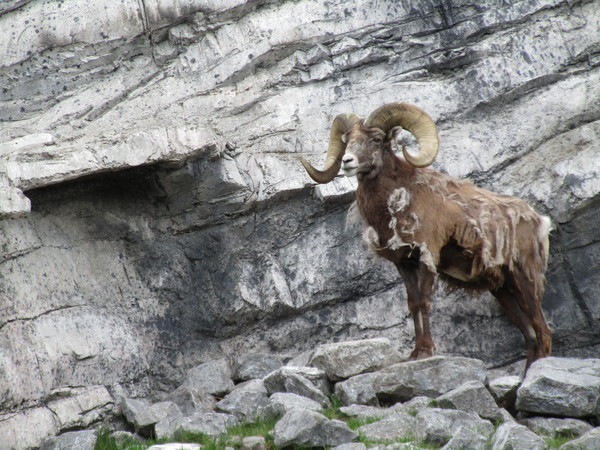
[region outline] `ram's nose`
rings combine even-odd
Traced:
[[[349,177],[356,175],[356,170],[358,166],[358,160],[356,156],[352,154],[346,153],[342,159],[342,170],[345,175]]]

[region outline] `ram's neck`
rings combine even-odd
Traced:
[[[357,188],[356,195],[357,204],[360,211],[367,224],[373,227],[380,232],[384,230],[389,230],[390,212],[389,214],[388,203],[390,197],[397,189],[402,188],[409,190],[412,183],[414,184],[415,168],[402,159],[396,156],[390,151],[384,155],[382,168],[378,175],[370,179],[365,178],[360,181]]]

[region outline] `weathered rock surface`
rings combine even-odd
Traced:
[[[494,421],[502,421],[503,416],[489,390],[480,381],[469,381],[456,388],[436,398],[437,404],[443,408],[451,408],[478,414],[480,417]]]
[[[414,339],[403,287],[393,267],[375,263],[366,253],[358,229],[344,227],[353,188],[350,180],[338,179],[331,185],[314,187],[297,162],[300,154],[320,163],[333,116],[352,110],[364,116],[384,102],[402,100],[418,104],[430,113],[439,125],[442,147],[434,168],[470,178],[481,186],[523,197],[555,221],[544,309],[553,328],[555,353],[572,357],[594,357],[600,347],[600,275],[596,269],[600,244],[599,223],[600,61],[598,50],[600,13],[595,1],[515,1],[510,8],[498,8],[495,2],[427,1],[416,5],[394,1],[320,2],[311,0],[202,2],[201,1],[68,2],[11,1],[0,4],[0,244],[0,428],[13,445],[37,446],[44,437],[69,430],[75,416],[63,414],[62,424],[46,406],[56,390],[103,386],[117,402],[120,397],[159,399],[179,385],[187,371],[201,363],[250,352],[292,355],[335,341],[385,337],[406,357]],[[489,294],[476,300],[461,292],[446,294],[440,288],[432,300],[431,322],[438,352],[478,358],[495,367],[523,355],[523,339]],[[99,414],[82,414],[77,427],[115,412],[99,406]],[[33,428],[20,435],[24,423]]]
[[[522,411],[565,417],[588,417],[600,415],[600,359],[579,359],[550,357],[534,362],[517,392],[517,408]]]
[[[359,436],[344,423],[338,420],[330,420],[320,413],[308,410],[295,409],[286,413],[276,425],[273,434],[275,445],[283,447],[296,446],[306,446],[310,447],[323,446],[334,446],[353,441]]]
[[[485,380],[485,368],[481,361],[462,357],[434,357],[428,359],[398,363],[376,372],[354,376],[345,381],[336,384],[335,393],[345,405],[355,404],[378,405],[380,400],[387,402],[407,401],[414,397],[419,396],[437,397],[460,386],[467,381],[477,381],[481,383]]]
[[[532,449],[545,449],[547,446],[544,440],[524,426],[511,421],[507,421],[500,426],[494,434],[491,448],[494,450],[506,450],[523,448]]]
[[[312,391],[307,390],[304,395],[286,392],[270,392],[265,386],[265,379],[284,387],[286,376],[304,374],[322,382],[323,371],[310,367],[286,367],[275,370],[263,379],[253,379],[237,384],[227,396],[215,404],[215,399],[202,405],[191,403],[193,407],[183,408],[170,401],[151,402],[125,398],[120,401],[124,418],[131,428],[146,436],[177,437],[177,431],[201,433],[221,439],[228,434],[228,443],[243,448],[265,449],[264,437],[243,438],[239,436],[231,436],[231,427],[244,422],[274,418],[275,426],[271,433],[282,446],[325,446],[348,445],[350,449],[362,445],[356,442],[359,435],[379,448],[420,448],[424,445],[442,446],[448,449],[471,448],[518,448],[542,445],[539,437],[567,437],[580,436],[593,443],[595,438],[591,423],[595,419],[581,420],[569,418],[528,417],[516,424],[514,418],[505,410],[490,405],[494,398],[481,381],[468,381],[440,396],[435,397],[415,396],[406,401],[380,407],[355,404],[340,407],[336,417],[351,418],[361,421],[353,432],[344,421],[330,419],[323,414],[332,414],[331,410],[323,411],[324,406],[310,398]],[[432,365],[442,369],[446,379],[455,380],[465,373],[465,366],[478,367],[473,361],[455,357],[450,364],[447,358],[433,358],[430,364],[393,363],[393,357],[390,366],[366,375],[379,376],[389,370],[396,370],[399,364],[409,364],[417,375],[434,373]],[[553,363],[556,369],[573,367],[575,361],[558,357]],[[122,439],[143,440],[137,435],[121,431],[110,435]],[[496,421],[502,421],[513,424],[495,431],[489,417]],[[189,393],[187,376],[181,386],[173,391]],[[351,380],[339,381],[327,377],[325,381],[339,385]],[[66,433],[59,438],[67,443],[71,436]],[[545,397],[552,398],[555,392],[547,391]],[[363,354],[365,361],[373,360],[369,354]],[[332,358],[339,350],[331,346]],[[183,405],[190,405],[188,397],[184,397]],[[52,437],[48,445],[56,441]],[[474,373],[481,376],[478,368]],[[368,340],[364,346],[373,344]]]
[[[480,418],[477,414],[456,410],[450,410],[434,408],[430,408],[419,412],[416,416],[416,421],[415,428],[417,437],[431,444],[443,445],[450,441],[460,428],[467,428],[482,435],[487,439],[493,434],[494,428],[491,422]]]
[[[395,348],[393,348],[389,339],[382,338],[367,340],[353,341],[331,344],[326,344],[318,347],[310,360],[310,365],[322,369],[331,380],[340,380],[366,372],[373,372],[388,366],[396,362],[400,362],[402,358]]]
[[[39,450],[71,450],[75,449],[82,450],[94,450],[96,444],[97,438],[96,432],[93,430],[85,430],[81,431],[74,431],[65,433],[58,437],[54,437],[45,441]]]
[[[265,353],[250,353],[237,356],[235,361],[233,379],[237,381],[246,381],[248,380],[262,378],[281,367],[283,363],[279,357]]]

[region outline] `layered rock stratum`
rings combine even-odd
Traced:
[[[600,345],[599,199],[600,183],[600,10],[598,1],[541,0],[505,2],[423,1],[416,4],[386,0],[361,1],[125,0],[120,2],[0,1],[0,398],[3,425],[12,424],[21,447],[39,445],[41,437],[88,425],[110,414],[117,397],[155,397],[176,387],[186,371],[202,362],[251,351],[290,355],[338,340],[388,337],[405,357],[413,345],[412,321],[405,305],[405,289],[391,266],[371,259],[362,243],[360,226],[346,226],[346,212],[353,198],[353,181],[341,178],[326,186],[314,186],[298,162],[300,155],[320,164],[334,115],[352,111],[364,116],[385,102],[406,101],[423,107],[438,124],[442,146],[434,167],[493,190],[522,197],[555,222],[544,310],[554,332],[555,355],[597,356]],[[479,298],[437,290],[431,317],[438,353],[479,358],[492,367],[523,357],[523,339],[488,294]],[[35,423],[36,434],[22,427],[22,423]]]

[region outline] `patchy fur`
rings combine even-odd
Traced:
[[[537,214],[527,203],[515,197],[494,193],[478,187],[469,181],[454,178],[427,168],[416,168],[394,155],[389,142],[377,141],[380,131],[367,129],[360,122],[347,133],[348,144],[358,164],[356,172],[359,182],[356,194],[356,208],[351,208],[353,215],[358,209],[367,226],[363,236],[371,251],[395,264],[405,281],[409,306],[415,322],[416,344],[411,357],[432,356],[434,347],[429,328],[429,302],[435,280],[438,276],[450,290],[461,288],[473,293],[489,290],[496,297],[508,316],[522,332],[527,344],[527,367],[535,360],[550,353],[551,337],[541,306],[549,250],[548,239],[550,220]]]

